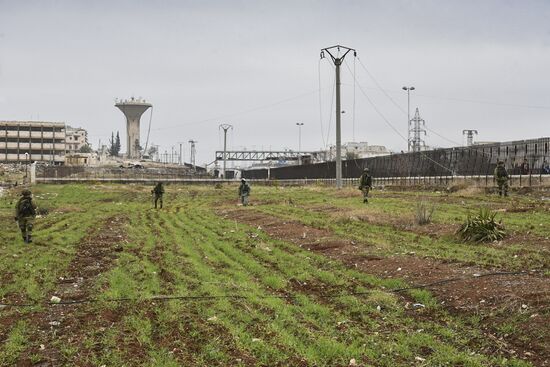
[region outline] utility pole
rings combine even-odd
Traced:
[[[473,144],[473,138],[474,132],[477,136],[478,135],[478,131],[477,130],[473,130],[467,129],[462,131],[463,135],[466,135],[467,141],[467,146],[472,146]]]
[[[221,124],[220,123],[219,128],[223,129],[224,133],[224,147],[223,166],[223,177],[225,180],[226,176],[226,169],[227,149],[227,132],[229,129],[233,129],[233,126],[229,124]]]
[[[301,166],[302,161],[301,157],[301,127],[305,124],[303,123],[296,123],[297,127],[298,126],[299,134],[299,138],[298,155],[299,163]]]
[[[321,50],[321,58],[325,58],[325,52],[329,54],[335,66],[335,71],[336,75],[335,79],[336,83],[336,186],[338,189],[342,188],[342,168],[341,145],[341,112],[340,89],[341,85],[340,76],[340,67],[343,62],[346,55],[352,50],[355,58],[358,52],[354,49],[338,45],[330,47]],[[343,54],[339,55],[342,50]]]
[[[408,101],[407,106],[408,106],[407,113],[408,118],[407,127],[407,134],[408,134],[407,138],[407,142],[408,146],[407,151],[410,152],[411,148],[411,128],[410,107],[410,91],[415,90],[414,86],[407,87],[405,86],[401,88],[407,92]]]
[[[195,148],[195,144],[199,142],[191,139],[189,142],[191,144],[190,149],[190,157],[191,163],[193,167],[193,170],[195,170],[195,155],[196,151]]]

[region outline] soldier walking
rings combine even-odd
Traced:
[[[368,168],[364,168],[363,173],[359,179],[360,183],[359,187],[358,187],[363,193],[363,203],[368,203],[368,196],[369,192],[372,187],[372,178],[369,173],[369,169]]]
[[[249,197],[251,190],[250,186],[246,180],[247,179],[242,178],[241,181],[238,192],[243,206],[247,206],[249,201]]]
[[[33,223],[36,216],[36,211],[37,207],[32,198],[32,194],[30,190],[26,189],[21,192],[21,197],[18,201],[15,208],[15,219],[18,223],[23,239],[25,243],[32,243],[32,233]]]
[[[505,195],[503,196],[507,197],[508,195],[508,189],[509,187],[508,182],[509,176],[503,161],[498,161],[497,166],[494,171],[494,177],[496,181],[498,188],[499,196]]]
[[[163,206],[163,200],[164,188],[162,182],[158,182],[152,191],[151,191],[154,196],[154,205],[156,210],[157,208],[157,204],[160,200],[160,207],[162,210]]]

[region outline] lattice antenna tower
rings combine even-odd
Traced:
[[[421,139],[422,133],[426,136],[425,121],[420,116],[418,107],[416,108],[415,115],[411,121],[412,131],[411,136],[412,134],[412,141],[411,143],[413,152],[418,152],[422,150],[425,146],[425,141]]]

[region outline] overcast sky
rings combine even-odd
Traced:
[[[356,48],[358,59],[349,54],[342,69],[343,141],[366,141],[398,151],[406,148],[406,141],[391,128],[390,124],[406,136],[407,98],[401,87],[405,85],[417,88],[411,95],[411,111],[418,107],[429,129],[426,141],[430,146],[451,146],[463,142],[462,129],[478,129],[480,141],[503,141],[550,136],[550,0],[400,1],[50,1],[0,0],[0,120],[29,120],[60,121],[87,129],[93,147],[107,140],[112,131],[119,130],[124,142],[125,118],[114,106],[114,98],[143,97],[154,105],[150,142],[161,145],[162,151],[185,141],[185,160],[189,160],[189,139],[197,140],[197,164],[211,162],[221,142],[218,124],[229,123],[235,127],[228,140],[233,149],[298,149],[298,122],[303,122],[302,150],[315,150],[334,142],[333,69],[329,60],[319,61],[319,49],[337,44]],[[141,135],[144,146],[150,114],[142,116]]]

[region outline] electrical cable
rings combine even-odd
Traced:
[[[314,90],[297,95],[268,104],[262,105],[248,109],[237,112],[205,119],[180,124],[161,127],[153,130],[156,131],[178,128],[184,126],[199,124],[207,122],[218,122],[221,120],[265,109],[296,100],[313,94],[318,93],[318,90]]]
[[[368,70],[359,58],[359,62],[365,71],[373,81],[381,92],[404,114],[406,115],[407,113],[404,108],[393,99],[381,86],[373,75]],[[425,126],[426,130],[427,130],[445,140],[457,146],[464,147],[463,144],[459,143],[448,138]],[[465,147],[469,150],[474,151],[482,155],[487,157],[491,157],[491,155],[480,150],[476,148],[470,147]],[[433,161],[432,159],[428,157],[424,153],[424,156]],[[455,171],[448,170],[453,173]]]
[[[151,109],[149,123],[148,129],[146,142],[144,150],[144,154],[147,154],[147,149],[150,135],[152,119],[153,111],[153,106],[151,106]]]
[[[406,141],[407,143],[408,139],[402,135],[399,131],[385,116],[377,107],[363,89],[360,83],[357,80],[357,85],[362,93],[377,113],[389,127],[405,141]],[[454,174],[454,171],[431,158],[422,152],[418,152],[421,156],[453,174]],[[346,66],[351,74],[351,70],[347,62],[345,62]]]
[[[363,68],[367,74],[375,84],[380,91],[395,105],[398,109],[406,115],[407,115],[407,111],[403,108],[385,91],[374,77],[368,70],[359,57],[357,57],[359,63]]]
[[[335,76],[334,76],[332,85],[331,102],[329,116],[329,123],[328,123],[326,139],[325,144],[325,150],[328,148],[330,140],[331,122],[332,124],[334,102],[335,98]]]
[[[355,143],[355,127],[356,107],[356,61],[357,57],[358,56],[354,57],[353,68],[353,102],[352,123],[352,138]]]
[[[252,297],[262,299],[271,299],[275,298],[284,299],[295,299],[300,295],[274,295],[254,296],[243,294],[223,294],[221,295],[174,295],[156,296],[140,298],[131,298],[127,297],[103,299],[91,298],[56,302],[16,303],[0,303],[0,307],[11,307],[15,308],[26,307],[51,306],[66,306],[89,303],[112,302],[123,302],[168,301],[174,300],[189,301],[200,301],[220,299],[248,299]],[[499,272],[493,272],[482,274],[475,274],[471,276],[449,278],[425,284],[395,289],[390,289],[386,292],[394,293],[398,293],[409,290],[428,288],[449,283],[472,279],[494,276],[527,275],[536,271],[515,271],[511,272],[501,271]],[[324,294],[316,295],[316,297],[323,299],[335,298],[353,296],[369,295],[373,291],[365,291],[363,292],[353,292],[330,294]]]
[[[323,118],[322,103],[322,97],[321,92],[322,88],[321,79],[321,63],[323,59],[324,58],[320,58],[318,62],[318,84],[319,90],[318,88],[319,110],[319,114],[321,133],[322,142],[322,146],[325,147],[326,146],[324,136]]]

